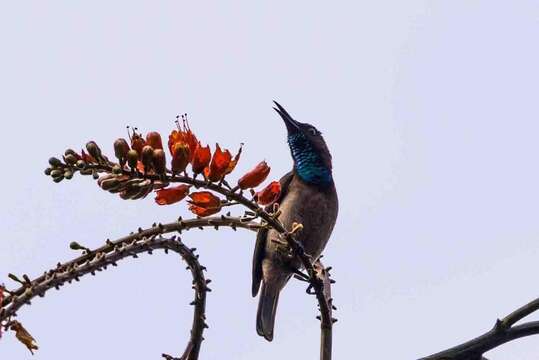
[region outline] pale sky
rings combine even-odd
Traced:
[[[337,324],[334,333],[334,359],[415,359],[460,343],[489,330],[496,320],[539,295],[536,280],[539,264],[538,118],[539,4],[535,1],[412,1],[271,1],[150,2],[134,1],[3,1],[0,13],[0,86],[3,156],[0,259],[0,280],[11,286],[7,273],[36,275],[76,255],[68,246],[73,239],[91,248],[157,221],[167,222],[188,214],[184,204],[159,208],[151,198],[129,203],[102,191],[87,177],[56,184],[42,174],[49,157],[94,139],[111,155],[113,140],[125,134],[125,125],[168,133],[177,113],[189,113],[192,127],[203,141],[236,150],[241,141],[247,144],[233,180],[264,158],[272,167],[271,179],[277,179],[292,167],[282,122],[271,108],[273,98],[282,103],[297,120],[315,124],[324,134],[334,158],[334,175],[340,199],[339,220],[325,253],[325,263],[333,267]],[[41,345],[35,360],[116,358],[158,359],[162,352],[178,354],[184,350],[192,317],[190,280],[176,256],[150,255],[53,292],[20,311],[19,318]],[[280,297],[274,341],[270,344],[255,334],[256,299],[250,296],[250,270],[254,236],[251,232],[210,231],[186,233],[182,240],[198,249],[213,286],[208,298],[208,324],[200,359],[317,359],[319,335],[315,299],[304,294],[305,284],[291,281]],[[486,354],[492,360],[532,360],[539,351],[539,338],[527,338]],[[9,333],[0,340],[0,359],[30,359],[30,353]]]

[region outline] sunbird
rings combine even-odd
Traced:
[[[335,225],[338,213],[338,199],[332,172],[332,158],[321,132],[312,125],[294,120],[280,104],[276,103],[274,109],[281,117],[287,128],[287,138],[293,161],[293,169],[280,179],[281,193],[277,202],[281,211],[278,218],[288,230],[296,223],[303,224],[303,229],[296,234],[296,238],[303,246],[305,251],[314,261],[320,256],[328,241]],[[260,229],[257,235],[252,266],[252,294],[255,298],[260,290],[256,324],[257,333],[269,341],[273,340],[276,310],[280,292],[293,274],[301,270],[301,263],[298,258],[290,256],[275,230]]]

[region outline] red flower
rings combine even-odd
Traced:
[[[193,158],[196,148],[199,142],[194,134],[191,130],[188,123],[186,116],[184,114],[182,126],[177,120],[176,123],[179,130],[173,130],[169,136],[168,145],[170,151],[172,154],[174,143],[182,142],[188,145],[190,151],[189,162],[191,162]]]
[[[255,196],[256,201],[261,205],[269,205],[277,201],[280,195],[281,191],[281,185],[279,181],[273,181],[262,190],[256,193]]]
[[[146,136],[146,144],[151,146],[154,149],[163,149],[162,141],[161,136],[158,132],[152,131],[154,132],[149,132]]]
[[[178,202],[182,200],[186,197],[189,192],[190,185],[183,184],[178,186],[169,188],[163,189],[156,191],[156,195],[155,200],[157,204],[162,205],[169,205]]]
[[[242,189],[254,188],[262,183],[266,179],[270,172],[270,168],[265,161],[262,161],[253,169],[247,173],[238,180],[238,186]]]
[[[131,142],[131,148],[135,150],[136,150],[139,155],[139,159],[141,155],[143,147],[147,144],[146,143],[141,134],[136,133],[136,128],[134,128],[130,138]]]
[[[190,203],[189,210],[195,214],[202,217],[211,215],[216,213],[221,210],[221,202],[219,198],[208,191],[202,191],[200,192],[196,192],[189,195],[191,199],[189,202]]]
[[[225,175],[229,174],[230,173],[234,170],[236,166],[239,161],[242,151],[243,143],[242,143],[239,148],[238,152],[230,162],[228,167],[226,171],[225,170]]]
[[[139,159],[137,162],[137,163],[136,167],[139,172],[143,173],[145,172],[145,168],[143,164]]]
[[[205,208],[194,205],[189,205],[189,210],[193,213],[198,216],[203,217],[209,216],[217,213],[222,209],[220,208]]]
[[[222,180],[225,175],[228,168],[230,164],[232,157],[228,150],[222,151],[219,145],[220,144],[216,144],[216,148],[207,172],[207,174],[205,170],[205,174],[210,181],[215,182]]]
[[[199,191],[201,192],[196,192],[189,195],[190,199],[189,203],[199,207],[208,208],[215,208],[221,206],[221,202],[219,198],[212,193],[208,191]]]
[[[173,173],[178,173],[183,172],[186,168],[189,162],[190,154],[190,149],[187,143],[179,141],[181,142],[177,142],[173,145],[172,154],[172,161],[171,163]]]
[[[194,152],[192,160],[192,169],[194,174],[197,175],[203,172],[206,167],[207,167],[211,160],[211,152],[209,146],[203,147],[199,142]]]

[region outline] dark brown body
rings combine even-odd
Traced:
[[[281,181],[283,192],[279,201],[281,213],[279,219],[287,229],[291,229],[294,222],[300,223],[305,227],[297,234],[297,238],[303,245],[305,250],[314,260],[318,258],[325,247],[329,239],[336,221],[338,210],[338,201],[334,183],[322,188],[316,185],[306,183],[296,174],[292,171],[283,177]],[[300,269],[301,264],[299,260],[290,256],[282,244],[283,240],[279,240],[277,231],[271,230],[261,230],[258,235],[253,262],[253,297],[257,294],[261,282],[262,282],[257,321],[257,330],[260,335],[271,341],[273,337],[273,329],[276,309],[279,293],[293,273],[293,269]]]

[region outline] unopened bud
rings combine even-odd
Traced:
[[[166,156],[165,152],[161,149],[155,149],[153,153],[153,165],[156,172],[156,173],[160,174],[164,174],[166,170]]]
[[[76,164],[78,160],[77,157],[72,154],[69,154],[65,156],[65,161],[70,165],[74,165]]]
[[[58,167],[62,165],[62,163],[59,159],[55,157],[51,157],[49,160],[49,164],[54,167]]]
[[[56,169],[50,172],[51,177],[55,178],[62,177],[64,172],[62,170]]]
[[[80,169],[81,169],[85,168],[86,164],[87,163],[83,160],[78,160],[76,163],[76,167]]]
[[[152,168],[153,158],[153,154],[154,150],[151,146],[147,145],[143,147],[141,156],[141,160],[144,166],[145,170],[146,171],[147,171]]]
[[[162,143],[161,136],[158,132],[153,131],[146,134],[146,143],[151,146],[156,150],[159,149],[163,149]]]
[[[121,174],[122,172],[122,168],[118,165],[117,164],[112,167],[112,172],[117,175]]]
[[[127,155],[127,161],[129,166],[134,169],[136,168],[138,160],[138,152],[135,150],[133,149],[129,151]]]
[[[44,170],[44,174],[48,176],[52,175],[51,174],[52,169],[51,168],[47,168]]]
[[[130,148],[127,142],[124,138],[119,138],[114,142],[114,146],[115,156],[121,161],[125,161],[125,160],[130,149]]]
[[[65,151],[64,155],[67,156],[69,155],[78,156],[77,152],[76,152],[72,149],[69,149],[65,150]]]
[[[101,150],[97,144],[93,141],[91,141],[86,144],[86,148],[89,154],[97,160],[101,159],[101,154],[102,156]]]
[[[63,175],[64,177],[65,178],[69,180],[70,179],[72,179],[73,175],[73,171],[72,173],[69,169],[68,171],[65,171]]]

